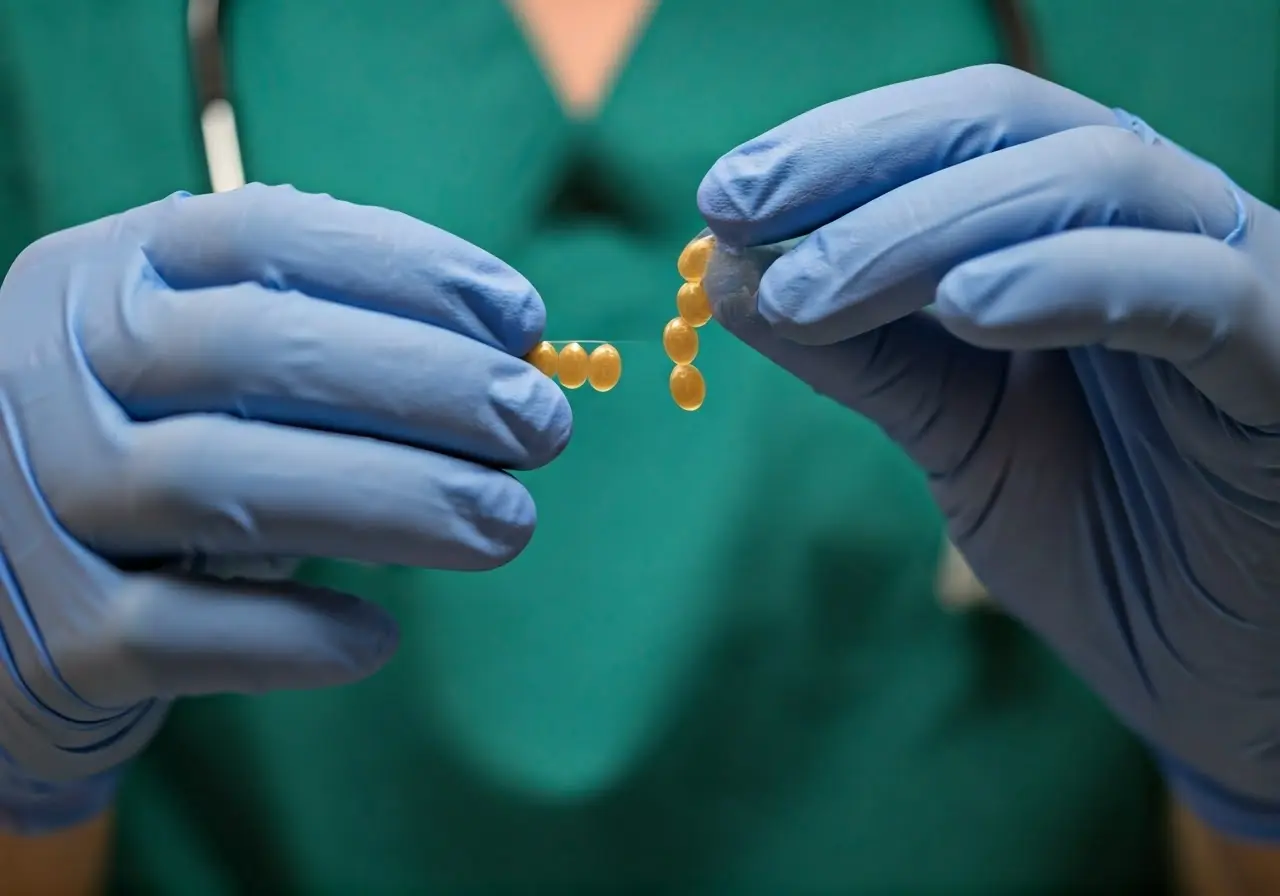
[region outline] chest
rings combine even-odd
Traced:
[[[590,125],[567,120],[508,5],[500,0],[386,0],[363,4],[318,0],[304,4],[263,0],[231,5],[225,47],[250,178],[322,190],[415,213],[503,253],[531,237],[567,172],[589,159],[645,189],[628,191],[624,211],[647,230],[689,228],[693,217],[690,189],[710,161],[734,143],[816,104],[887,82],[995,58],[1001,53],[987,5],[979,0],[924,0],[911,4],[801,0],[786,4],[729,0],[670,0],[652,5]],[[193,107],[182,4],[137,0],[77,0],[49,5],[4,0],[2,43],[25,165],[46,231],[121,209],[179,188],[201,190],[205,180]],[[1249,188],[1268,195],[1275,183],[1276,59],[1280,4],[1242,0],[1215,4],[1038,0],[1027,4],[1052,76],[1097,98],[1132,108],[1197,151],[1210,155]]]
[[[591,156],[646,187],[632,192],[628,210],[651,226],[686,227],[691,217],[689,184],[730,144],[814,104],[884,82],[990,58],[996,53],[983,3],[968,0],[928,0],[935,14],[925,16],[889,5],[804,0],[791,4],[672,0],[655,6],[591,124],[576,124],[565,117],[508,5],[498,0],[391,0],[357,5],[334,0],[299,3],[267,2],[229,4],[224,46],[249,178],[322,190],[415,213],[500,251],[513,247],[539,219],[566,169]],[[183,5],[140,0],[75,0],[57,5],[9,2],[5,38],[19,96],[22,136],[47,228],[110,212],[179,188],[202,189],[204,181],[188,66]]]

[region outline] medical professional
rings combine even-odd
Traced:
[[[1279,11],[1272,2],[881,3],[813,0],[243,2],[225,8],[220,40],[247,179],[268,183],[212,195],[182,5],[149,0],[0,1],[0,249],[11,264],[0,295],[0,892],[155,893],[1146,893],[1166,884],[1166,818],[1178,874],[1199,894],[1280,892],[1279,493],[1274,474],[1280,409],[1280,219],[1275,164]],[[673,310],[676,254],[705,225],[718,239],[705,281],[719,321],[701,330],[708,400],[692,415],[671,404],[658,334]],[[623,352],[624,379],[612,393],[564,392],[519,358],[541,338],[613,340]],[[946,614],[933,589],[944,525],[1007,614]],[[303,560],[291,581],[261,561]],[[995,61],[1037,66],[1049,81]]]

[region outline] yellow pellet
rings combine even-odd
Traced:
[[[669,386],[671,394],[676,404],[681,408],[687,411],[696,411],[701,407],[705,399],[706,391],[705,381],[699,370],[691,365],[680,364],[674,367],[669,378]]]
[[[589,357],[589,382],[596,391],[607,392],[616,386],[620,379],[622,372],[622,363],[620,354],[614,346],[606,343],[599,346],[592,351]]]
[[[587,380],[589,373],[590,363],[588,354],[580,343],[574,342],[567,345],[560,351],[558,359],[558,375],[561,385],[569,389],[575,389],[583,385]]]
[[[669,358],[677,365],[687,365],[692,363],[697,355],[699,347],[699,339],[696,329],[687,321],[681,317],[677,317],[670,320],[665,326],[662,338],[663,346]]]
[[[545,375],[552,378],[556,375],[558,366],[558,353],[554,346],[545,341],[539,343],[525,356],[525,360]]]
[[[681,318],[694,327],[700,327],[707,323],[712,317],[712,309],[707,295],[700,282],[690,282],[682,285],[677,295],[677,309]]]
[[[677,263],[677,268],[681,276],[687,281],[698,281],[703,278],[714,246],[714,241],[712,237],[703,237],[692,241],[682,250]]]

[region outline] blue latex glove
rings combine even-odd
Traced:
[[[719,241],[705,281],[718,318],[733,333],[824,394],[872,419],[925,469],[954,539],[994,597],[1046,638],[1161,755],[1173,785],[1192,808],[1223,831],[1247,837],[1280,838],[1280,424],[1280,213],[1238,189],[1220,171],[1162,139],[1134,117],[1003,66],[983,66],[872,91],[809,112],[737,148],[714,165],[699,190],[699,206]],[[794,246],[749,249],[803,234],[811,234]]]
[[[218,196],[176,197],[42,239],[19,256],[0,290],[0,828],[35,833],[81,820],[106,805],[120,766],[147,744],[176,696],[332,686],[367,676],[389,659],[398,641],[395,623],[383,610],[348,595],[282,582],[225,581],[158,571],[154,559],[319,557],[462,570],[493,568],[515,556],[531,537],[536,515],[530,495],[502,468],[531,469],[552,459],[569,439],[572,412],[556,385],[519,358],[539,339],[546,315],[540,297],[520,275],[475,247],[407,216],[280,188],[252,187]]]

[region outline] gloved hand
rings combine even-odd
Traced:
[[[924,468],[953,538],[995,598],[1044,637],[1160,755],[1175,790],[1209,823],[1240,837],[1280,838],[1280,426],[1280,213],[1241,191],[1223,173],[1166,141],[1135,118],[1010,68],[983,66],[879,89],[813,110],[733,150],[713,166],[699,190],[699,207],[719,241],[704,281],[719,320],[733,333],[824,394],[873,420]],[[807,234],[798,244],[765,246]]]
[[[182,195],[44,238],[22,253],[0,287],[0,828],[32,833],[74,823],[106,805],[120,766],[147,744],[176,696],[332,686],[367,676],[390,658],[398,640],[394,622],[383,610],[347,595],[284,582],[264,583],[159,571],[155,561],[213,557],[324,557],[459,570],[489,569],[511,559],[528,543],[536,520],[531,496],[501,468],[530,469],[552,460],[569,438],[572,416],[562,391],[520,357],[538,341],[546,316],[540,298],[523,277],[475,247],[405,215],[280,188],[252,187],[202,198]]]

